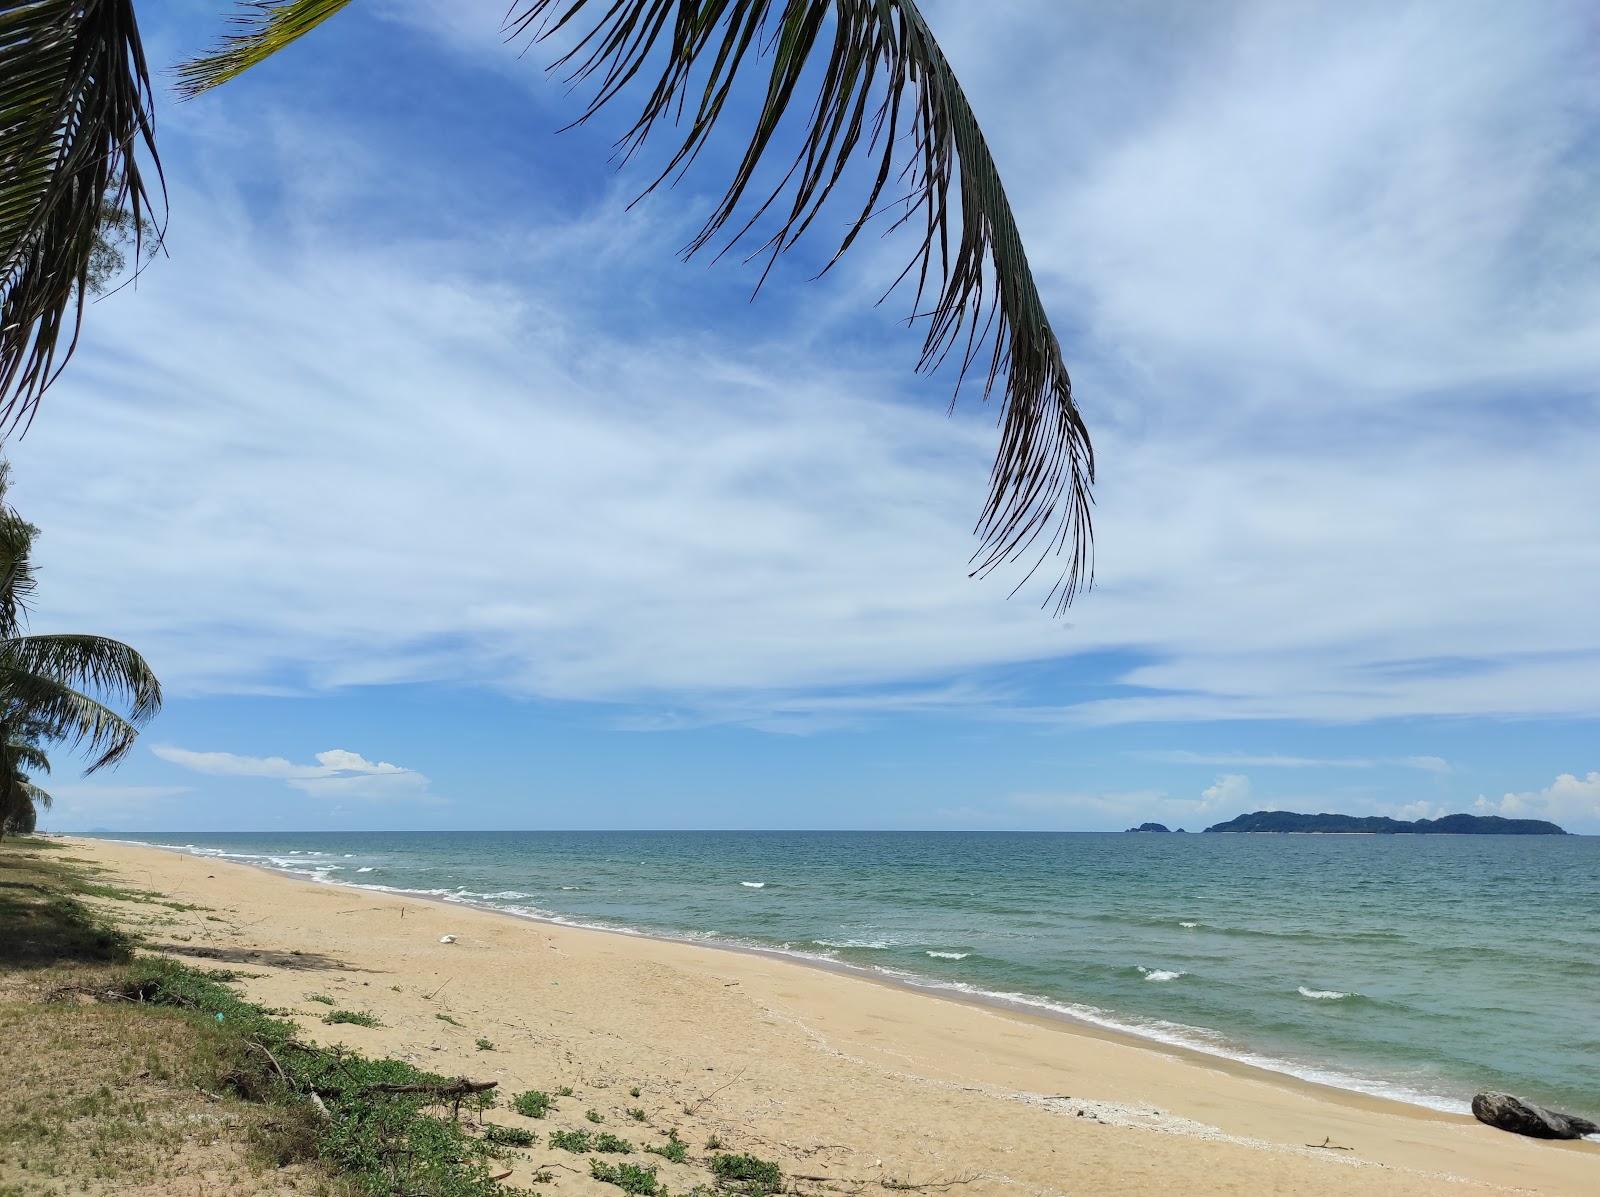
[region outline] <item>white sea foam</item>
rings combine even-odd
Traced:
[[[1348,992],[1340,991],[1311,989],[1305,986],[1299,986],[1297,991],[1300,995],[1309,999],[1322,1000],[1339,1000],[1362,995],[1352,991]]]
[[[1188,929],[1193,929],[1199,927],[1199,923],[1195,921],[1180,921],[1178,925],[1181,927]]]
[[[883,950],[888,950],[894,945],[890,942],[883,940],[864,940],[854,939],[839,941],[817,939],[812,941],[817,946],[834,949]]]
[[[762,889],[766,887],[766,882],[756,881],[741,881],[740,884],[742,887],[754,889]]]
[[[355,870],[359,873],[369,873],[375,871],[375,866],[363,866]]]
[[[1189,974],[1181,970],[1149,969],[1142,966],[1137,966],[1138,970],[1143,976],[1146,981],[1155,982],[1170,982]]]
[[[583,887],[572,885],[564,885],[559,888],[563,891],[576,891],[581,889]]]
[[[939,951],[935,950],[927,950],[925,953],[928,957],[938,959],[958,960],[965,959],[971,954],[967,952]]]

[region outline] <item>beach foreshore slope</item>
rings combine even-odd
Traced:
[[[881,1190],[886,1183],[968,1194],[1408,1194],[1510,1192],[1577,1195],[1600,1192],[1600,1144],[1527,1141],[1449,1114],[1339,1090],[1026,1012],[996,1009],[762,955],[537,922],[491,911],[290,878],[253,867],[141,845],[73,837],[72,848],[126,882],[206,909],[162,912],[144,932],[154,950],[252,973],[240,983],[249,998],[294,1012],[309,1038],[405,1059],[435,1072],[497,1080],[504,1099],[526,1089],[574,1089],[557,1107],[594,1111],[620,1133],[675,1130],[697,1152],[714,1136],[728,1149],[773,1158],[816,1191]],[[377,1017],[381,1026],[325,1025],[313,993]],[[544,1191],[618,1192],[562,1168]],[[517,1181],[558,1153],[539,1149],[518,1165]]]

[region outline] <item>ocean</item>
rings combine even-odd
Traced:
[[[798,832],[417,832],[121,835],[115,837],[251,863],[314,880],[431,897],[567,923],[773,952],[940,992],[1020,1006],[1209,1052],[1329,1084],[1447,1110],[1463,1110],[1477,1090],[1505,1090],[1592,1117],[1600,1114],[1600,837]]]

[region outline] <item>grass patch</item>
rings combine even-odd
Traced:
[[[593,1142],[593,1150],[603,1153],[618,1154],[632,1154],[633,1148],[631,1143],[609,1132],[603,1132],[596,1135]]]
[[[5,871],[0,876],[0,926],[6,929],[0,937],[0,969],[37,969],[62,965],[124,962],[132,957],[133,940],[98,917],[70,892],[75,878],[72,870],[53,861],[40,860],[16,850],[32,842],[5,843]]]
[[[572,1097],[574,1093],[573,1087],[564,1085],[557,1088],[555,1091],[556,1096],[563,1097]]]
[[[306,996],[306,1000],[326,1005],[331,1007],[336,1005],[335,999],[328,995],[322,994],[310,994]]]
[[[644,1122],[647,1116],[645,1111],[641,1108],[629,1108],[624,1112],[632,1119],[639,1122]]]
[[[91,881],[80,877],[72,879],[71,886],[74,892],[82,896],[133,903],[140,903],[158,906],[177,912],[192,912],[212,909],[197,904],[173,901],[158,893]]]
[[[323,1017],[322,1021],[327,1024],[342,1025],[353,1025],[371,1028],[381,1027],[383,1025],[377,1017],[367,1012],[360,1011],[339,1010],[335,1009]]]
[[[438,1012],[434,1015],[436,1019],[447,1023],[454,1026],[460,1027],[463,1025],[448,1014],[442,1012]]]
[[[639,1086],[630,1087],[629,1093],[631,1097],[638,1098],[641,1096],[641,1090]]]
[[[614,1164],[598,1160],[590,1160],[590,1175],[597,1180],[620,1187],[624,1192],[642,1197],[654,1197],[665,1192],[658,1182],[655,1168],[624,1162]]]
[[[712,1172],[719,1182],[726,1185],[736,1185],[748,1194],[768,1194],[777,1192],[782,1187],[782,1172],[777,1163],[746,1154],[719,1154],[712,1157],[710,1164]]]
[[[581,1130],[560,1130],[552,1131],[549,1136],[549,1145],[553,1148],[581,1154],[591,1150],[591,1136],[589,1131]]]
[[[414,1194],[418,1197],[508,1197],[489,1172],[489,1146],[458,1119],[460,1109],[491,1104],[487,1096],[450,1101],[405,1087],[439,1088],[452,1082],[395,1059],[370,1059],[341,1047],[322,1048],[300,1042],[298,1028],[224,986],[222,978],[167,957],[128,959],[130,942],[77,901],[79,885],[67,871],[0,844],[0,981],[0,1004],[0,1075],[15,1079],[0,1094],[0,1154],[6,1173],[0,1194],[118,1193],[131,1189],[249,1192],[281,1186],[328,1194]],[[29,988],[14,985],[17,970],[56,967]],[[267,1182],[255,1174],[265,1165],[295,1169]]]
[[[543,1119],[553,1106],[553,1098],[546,1092],[531,1089],[516,1096],[511,1107],[518,1113],[530,1118]]]
[[[680,1139],[675,1130],[670,1130],[666,1144],[644,1147],[646,1152],[660,1156],[671,1162],[681,1164],[687,1161],[687,1144]]]
[[[593,1109],[589,1109],[585,1114],[585,1118],[590,1122],[596,1124],[602,1124],[605,1118],[597,1111]]]
[[[480,1051],[489,1051],[491,1052],[496,1050],[494,1044],[488,1039],[484,1037],[479,1037],[476,1041],[476,1048]]]
[[[533,1147],[537,1141],[537,1135],[523,1128],[490,1124],[485,1127],[484,1137],[486,1142],[493,1144],[514,1147]]]

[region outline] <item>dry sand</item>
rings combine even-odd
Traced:
[[[437,1072],[497,1080],[506,1099],[527,1088],[574,1090],[541,1125],[497,1109],[489,1117],[535,1129],[588,1128],[587,1109],[642,1146],[675,1128],[697,1156],[713,1134],[729,1149],[777,1159],[790,1175],[847,1179],[853,1188],[954,1181],[957,1194],[1419,1194],[1499,1191],[1600,1194],[1600,1145],[1525,1140],[1456,1116],[1361,1096],[1048,1018],[971,1004],[765,956],[538,923],[497,913],[292,879],[250,867],[141,846],[77,839],[73,854],[93,857],[126,883],[206,906],[146,931],[162,950],[259,972],[242,984],[251,998],[293,1011],[310,1038],[403,1058]],[[579,1157],[540,1148],[518,1164],[515,1184],[540,1165],[564,1165],[544,1191],[618,1193],[589,1179]],[[378,1016],[381,1028],[324,1025],[311,993]],[[683,1192],[705,1172],[663,1163],[662,1179]],[[122,913],[148,921],[155,907],[125,906]]]

